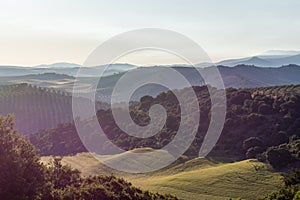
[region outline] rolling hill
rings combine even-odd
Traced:
[[[166,168],[155,172],[144,174],[127,174],[110,169],[101,163],[88,153],[82,153],[75,156],[69,156],[63,157],[62,163],[69,165],[82,171],[84,176],[99,174],[114,174],[120,177],[124,177],[135,185],[147,190],[154,192],[171,193],[183,199],[200,199],[217,200],[241,197],[243,199],[258,199],[275,190],[283,184],[282,176],[278,173],[275,173],[268,170],[268,166],[255,160],[246,160],[238,162],[223,162],[209,158],[196,158],[191,160],[182,158],[182,160]],[[50,157],[42,157],[43,162],[46,163],[49,161]],[[116,156],[123,156],[122,154]],[[115,159],[113,157],[109,159]]]
[[[277,68],[263,68],[254,66],[244,65],[237,65],[239,66],[232,67],[218,66],[218,68],[224,81],[225,87],[242,88],[267,87],[265,86],[276,86],[294,84],[299,84],[300,82],[299,75],[300,77],[300,67],[297,65],[290,65],[284,66]]]
[[[55,64],[46,65],[42,65],[29,67],[11,66],[0,66],[0,73],[2,77],[13,76],[22,76],[32,74],[54,73],[61,74],[66,74],[70,76],[76,76],[78,72],[79,68],[82,68],[80,76],[83,77],[93,77],[96,75],[100,75],[103,71],[105,76],[112,75],[118,73],[122,73],[122,72],[137,68],[138,67],[130,64],[122,64],[124,63],[118,64],[118,63],[110,65],[109,69],[104,72],[106,67],[106,65],[97,66],[89,67],[83,67],[80,65],[69,63],[53,63]]]
[[[209,155],[212,157],[224,157],[237,161],[249,158],[257,158],[261,161],[271,164],[274,169],[291,168],[300,164],[300,111],[300,85],[291,85],[289,86],[278,86],[261,88],[243,89],[227,89],[227,112],[224,126],[220,136]],[[144,125],[149,123],[148,109],[153,105],[159,104],[166,109],[167,118],[165,123],[162,128],[153,136],[145,138],[140,138],[129,135],[118,126],[113,118],[111,110],[99,110],[97,113],[98,121],[102,128],[107,138],[114,144],[120,148],[126,150],[131,150],[142,147],[147,148],[160,149],[170,143],[177,133],[179,125],[184,126],[191,126],[190,121],[181,121],[179,102],[171,91],[162,93],[155,98],[147,97],[142,98],[140,102],[130,107],[130,114],[133,121],[139,125]],[[99,152],[110,155],[115,152],[111,144],[107,143],[103,134],[99,134],[97,127],[95,129],[92,124],[86,121],[79,121],[81,130],[86,130],[86,135],[80,140],[75,127],[73,123],[65,124],[49,130],[44,130],[30,136],[29,138],[32,143],[39,151],[40,155],[45,156],[52,155],[57,156],[74,155],[81,152],[87,152],[81,141],[91,142],[89,144],[95,144],[95,135],[97,140],[97,148],[92,152]],[[209,114],[211,105],[207,88],[203,87],[194,87],[199,101],[201,120],[195,138],[183,155],[193,158],[198,157],[200,148],[204,140],[210,120]],[[186,90],[179,91],[186,95],[187,105],[191,100]],[[218,95],[218,89],[211,89],[211,95]],[[179,141],[184,144],[184,138]]]
[[[26,135],[31,134],[43,129],[49,129],[55,127],[59,124],[68,123],[72,122],[73,118],[72,109],[72,97],[66,93],[58,91],[26,84],[4,85],[0,86],[0,115],[6,115],[12,113],[16,116],[16,120],[17,126],[18,131]],[[107,104],[97,103],[97,108],[108,108]],[[61,75],[64,79],[66,77]]]

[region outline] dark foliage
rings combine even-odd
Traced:
[[[285,185],[278,190],[270,194],[263,199],[268,200],[295,200],[300,199],[300,170],[298,169],[294,169],[293,171],[285,175],[284,179]]]
[[[269,147],[280,149],[281,144],[288,143],[285,149],[290,152],[291,158],[286,164],[297,161],[299,153],[298,144],[298,140],[300,128],[299,102],[300,86],[283,86],[279,87],[258,88],[250,89],[227,89],[227,112],[226,121],[220,140],[210,155],[233,157],[238,159],[257,157],[273,163],[270,159],[280,155],[276,154],[269,156],[265,152]],[[168,116],[165,126],[159,133],[152,137],[145,139],[139,139],[128,135],[118,128],[113,118],[110,110],[99,110],[97,115],[100,123],[109,139],[122,148],[127,150],[139,147],[145,147],[160,148],[170,142],[176,133],[180,120],[180,108],[175,96],[171,91],[166,93],[162,93],[155,98],[147,96],[143,97],[140,103],[131,107],[130,115],[137,124],[141,125],[145,125],[149,123],[149,117],[147,112],[152,104],[160,104],[166,108]],[[50,130],[40,132],[30,137],[33,144],[40,150],[42,155],[65,155],[85,151],[85,149],[80,142],[73,124],[66,124]],[[206,87],[195,87],[194,89],[198,97],[201,114],[200,126],[195,141],[185,154],[189,156],[196,156],[210,121],[209,113],[210,107],[210,95]],[[87,130],[90,128],[88,123],[81,123]],[[103,148],[109,152],[109,147],[103,144]],[[213,89],[213,93],[217,93],[217,89]],[[62,140],[62,138],[68,138],[68,140]],[[187,92],[184,89],[180,92]]]
[[[14,120],[12,116],[4,118],[0,116],[0,199],[4,200],[89,200],[99,199],[106,200],[116,200],[120,199],[129,200],[176,200],[177,198],[172,195],[163,195],[147,191],[143,191],[133,186],[128,182],[123,179],[112,176],[107,176],[101,175],[84,178],[80,176],[80,172],[69,167],[61,165],[61,158],[54,158],[48,167],[41,164],[40,158],[36,153],[33,145],[28,142],[20,135],[16,131],[14,127]]]
[[[221,137],[210,155],[211,156],[231,157],[237,159],[252,158],[256,157],[263,161],[267,161],[276,168],[281,168],[294,163],[297,163],[300,155],[300,85],[291,85],[289,86],[281,86],[261,88],[243,89],[234,89],[230,88],[226,90],[227,100],[227,111],[226,120]],[[180,116],[180,106],[174,94],[170,91],[165,93],[160,94],[155,98],[148,96],[142,97],[141,102],[130,107],[130,114],[135,123],[143,126],[148,124],[150,120],[148,113],[149,108],[155,104],[159,104],[165,107],[168,116],[167,121],[163,129],[154,136],[149,138],[143,139],[130,136],[122,131],[116,124],[112,116],[111,110],[99,110],[97,114],[100,123],[108,138],[116,145],[126,150],[142,147],[150,147],[156,149],[163,147],[170,142],[175,135],[181,121]],[[50,130],[40,132],[31,136],[30,140],[40,151],[41,155],[59,155],[74,154],[86,150],[80,142],[73,124],[66,124]],[[197,155],[210,121],[210,95],[216,95],[218,90],[212,88],[212,93],[209,94],[207,87],[193,87],[196,93],[199,101],[201,120],[200,120],[198,132],[194,141],[185,154],[192,157]],[[94,134],[88,122],[82,122],[82,126]],[[190,96],[185,89],[179,91],[185,94],[188,102]],[[106,144],[102,144],[103,149],[109,152],[110,148]],[[277,165],[273,163],[281,162],[285,164]],[[69,138],[65,141],[61,138]],[[283,154],[289,157],[281,156]]]
[[[45,170],[43,166],[39,162],[39,158],[36,153],[34,147],[20,135],[16,131],[14,127],[14,117],[10,115],[6,117],[0,116],[0,199],[6,200],[19,200],[40,199],[43,193],[45,182],[44,172]]]
[[[275,168],[282,168],[286,166],[290,163],[292,162],[293,158],[291,154],[287,149],[278,147],[272,147],[268,149],[266,153],[266,157],[270,164]]]

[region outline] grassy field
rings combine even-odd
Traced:
[[[274,173],[269,171],[266,165],[255,160],[248,160],[231,163],[225,163],[210,159],[197,158],[190,160],[184,159],[177,163],[167,168],[156,172],[144,174],[131,174],[121,173],[108,168],[95,159],[90,153],[82,153],[75,156],[68,156],[63,158],[63,163],[69,165],[82,171],[84,176],[101,173],[108,174],[112,173],[118,176],[121,176],[133,183],[136,186],[155,192],[176,194],[179,197],[187,200],[194,199],[207,199],[211,200],[218,199],[240,198],[245,199],[257,199],[274,190],[282,184],[282,178],[279,173]],[[46,164],[49,160],[49,157],[43,157],[42,159]]]

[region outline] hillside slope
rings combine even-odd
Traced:
[[[173,174],[167,175],[133,177],[132,179],[129,178],[133,183],[143,188],[153,191],[169,192],[175,194],[180,198],[187,199],[207,199],[211,200],[216,199],[242,198],[243,199],[257,199],[263,197],[268,193],[276,189],[283,183],[280,175],[275,173],[269,172],[265,164],[251,160],[239,161],[241,162],[223,164],[219,164],[208,166],[202,168],[200,167],[178,173],[174,172]],[[191,162],[196,162],[192,160]]]
[[[274,173],[269,171],[267,165],[255,160],[248,160],[232,163],[224,163],[209,159],[198,158],[190,160],[184,160],[167,168],[152,173],[135,175],[118,172],[107,167],[99,162],[90,153],[82,153],[75,156],[69,156],[63,157],[62,163],[69,165],[82,171],[85,176],[97,174],[114,174],[118,176],[123,177],[131,182],[138,187],[155,192],[170,193],[174,194],[180,198],[187,199],[202,199],[217,200],[241,197],[243,199],[255,199],[262,197],[276,189],[283,184],[282,177],[279,173]],[[50,157],[43,157],[42,159],[46,164]]]
[[[72,109],[72,97],[65,93],[45,88],[42,88],[26,84],[17,84],[13,85],[4,85],[0,86],[0,115],[6,115],[10,113],[14,114],[16,117],[17,130],[23,134],[31,134],[36,132],[42,129],[49,129],[55,127],[59,124],[68,123],[72,122],[73,118]],[[99,108],[105,108],[105,104],[98,104]]]
[[[270,148],[279,147],[284,150],[290,159],[280,162],[274,163],[285,163],[284,165],[298,162],[300,153],[300,141],[299,137],[300,133],[300,85],[291,85],[289,86],[281,86],[261,88],[245,89],[227,89],[227,113],[225,123],[220,137],[214,148],[210,153],[210,156],[229,157],[239,160],[247,158],[253,158],[258,157],[262,160],[268,160],[268,156],[263,152],[269,152]],[[166,93],[162,93],[155,98],[147,97],[143,98],[140,102],[130,107],[130,113],[133,120],[140,125],[149,123],[148,110],[152,105],[157,104],[163,105],[166,110],[168,117],[163,129],[153,136],[148,138],[138,138],[128,135],[116,125],[111,110],[99,110],[97,114],[98,120],[102,127],[107,137],[117,146],[123,149],[128,150],[143,147],[148,147],[156,149],[160,149],[170,142],[172,138],[177,132],[180,121],[180,105],[171,91]],[[30,136],[30,140],[40,151],[41,155],[73,155],[77,153],[86,151],[78,137],[74,124],[67,124],[50,130],[46,130]],[[199,128],[193,143],[184,154],[191,157],[197,157],[209,124],[210,98],[206,87],[194,87],[197,94],[200,108],[201,119],[199,124]],[[92,135],[88,138],[91,142],[94,134],[103,138],[103,135],[97,135],[97,129],[92,129],[88,122],[82,122],[82,128]],[[111,154],[111,147],[100,141],[98,144],[106,154]],[[183,89],[187,102],[192,101]],[[217,94],[218,90],[212,90],[212,95]]]

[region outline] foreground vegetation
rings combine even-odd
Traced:
[[[176,200],[177,198],[171,195],[163,195],[146,191],[142,191],[123,179],[110,175],[96,175],[83,178],[78,170],[72,169],[71,167],[62,165],[60,158],[54,158],[48,166],[43,165],[33,146],[20,135],[16,131],[14,127],[14,121],[13,116],[3,117],[0,116],[0,190],[0,199],[7,200],[36,200],[40,199],[47,200],[90,200],[94,199],[113,200],[117,200],[121,199],[128,200],[143,200],[145,199],[154,200],[158,199],[163,200]]]
[[[298,168],[299,169],[294,169],[293,171],[286,174],[284,179],[285,185],[278,190],[270,194],[266,197],[265,196],[264,200],[296,200],[300,199],[300,169]]]

